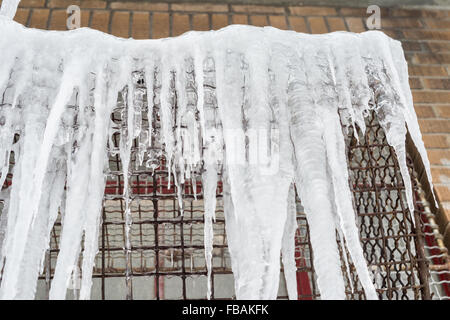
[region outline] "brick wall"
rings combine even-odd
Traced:
[[[167,37],[179,35],[189,30],[201,30],[218,29],[232,23],[249,24],[260,26],[270,25],[282,29],[291,29],[299,32],[314,33],[322,33],[341,30],[360,32],[366,30],[365,21],[367,15],[364,8],[247,6],[243,5],[209,4],[169,4],[165,3],[105,1],[101,0],[23,0],[15,18],[19,22],[31,27],[64,31],[67,17],[65,10],[71,3],[82,7],[81,21],[83,25],[122,37],[132,37],[138,39]],[[394,8],[383,8],[381,12],[382,31],[392,37],[401,41],[409,64],[410,81],[413,92],[416,109],[431,163],[436,192],[442,208],[439,219],[448,246],[450,242],[450,83],[449,77],[450,67],[450,10],[429,9],[425,10]]]

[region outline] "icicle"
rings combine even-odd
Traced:
[[[61,80],[61,84],[62,84],[49,115],[44,133],[41,147],[39,153],[39,157],[37,160],[37,165],[34,170],[33,181],[33,188],[34,190],[33,195],[30,200],[32,205],[34,205],[31,210],[31,220],[33,221],[35,217],[37,209],[36,207],[39,203],[42,192],[41,191],[51,149],[57,134],[58,124],[65,109],[66,104],[72,96],[75,83],[73,81],[74,73],[76,66],[71,64]]]
[[[97,71],[94,75],[93,73],[83,75],[79,80],[79,98],[77,102],[79,106],[77,116],[79,129],[76,132],[70,144],[77,146],[68,157],[67,162],[67,191],[63,218],[62,221],[63,228],[60,238],[60,251],[56,262],[55,273],[49,296],[50,299],[64,299],[69,285],[71,275],[71,271],[77,262],[81,247],[81,241],[86,222],[86,210],[83,210],[83,206],[88,203],[93,206],[95,201],[91,203],[89,200],[92,195],[95,200],[96,194],[89,193],[95,185],[102,182],[97,180],[92,186],[88,187],[90,184],[90,174],[92,170],[92,166],[91,157],[101,150],[93,151],[93,142],[97,140],[95,133],[95,113],[92,109],[94,106],[97,92],[92,94],[91,88],[95,86],[97,77],[102,73]],[[86,243],[89,248],[92,243]]]
[[[149,127],[148,132],[148,145],[151,149],[152,145],[152,140],[151,136],[154,134],[152,131],[154,104],[153,100],[154,94],[153,90],[154,86],[154,79],[155,67],[152,59],[145,68],[144,75],[145,73],[145,83],[147,90],[147,104],[148,106],[147,115]]]
[[[366,66],[369,82],[374,91],[374,109],[377,115],[378,120],[385,133],[388,144],[394,148],[397,158],[402,178],[405,186],[407,203],[412,216],[414,213],[414,207],[411,180],[406,160],[406,144],[405,142],[407,130],[405,123],[405,118],[402,109],[404,106],[401,100],[398,92],[399,88],[394,86],[396,84],[391,82],[392,78],[387,74],[385,61],[380,58],[366,58]],[[414,217],[412,221],[414,225]]]
[[[0,189],[3,185],[6,180],[9,169],[9,164],[10,160],[11,152],[13,148],[14,140],[14,135],[18,124],[20,120],[20,112],[18,109],[14,109],[4,106],[0,111],[0,144],[2,147],[0,154]]]
[[[65,164],[59,159],[54,168],[48,175],[45,181],[49,189],[43,196],[39,209],[38,218],[29,233],[27,243],[27,248],[25,252],[25,258],[21,266],[16,266],[21,269],[20,276],[20,288],[15,297],[17,299],[33,299],[36,291],[36,281],[42,269],[46,252],[49,246],[50,239],[49,226],[53,226],[60,205],[63,192],[65,173],[64,169]]]
[[[107,73],[106,76],[102,70],[97,76],[94,97],[95,101],[94,105],[95,115],[92,153],[91,155],[90,182],[88,186],[88,192],[90,196],[90,200],[85,211],[86,215],[84,229],[85,230],[83,260],[82,265],[82,279],[79,299],[89,299],[92,282],[92,273],[94,265],[95,256],[98,250],[98,237],[100,225],[102,209],[102,200],[106,182],[104,171],[107,163],[106,144],[107,137],[104,133],[108,131],[108,122],[111,109],[117,98],[116,92],[108,91],[110,83]]]
[[[20,0],[3,0],[0,10],[0,15],[3,15],[10,18],[11,19],[13,19],[16,13]]]
[[[50,292],[50,299],[64,299],[71,275],[71,271],[78,258],[85,220],[85,213],[84,206],[88,201],[88,197],[89,173],[91,169],[91,163],[93,128],[89,123],[90,119],[85,115],[79,114],[89,129],[79,137],[78,144],[80,146],[76,153],[68,159],[67,190],[63,224],[59,247],[60,249],[56,263],[55,272]],[[83,110],[82,104],[80,110]]]
[[[365,119],[368,111],[370,96],[370,91],[366,74],[365,75],[364,65],[359,51],[357,39],[353,34],[340,34],[340,41],[333,40],[329,41],[332,55],[329,62],[333,64],[335,76],[334,83],[336,87],[336,91],[338,98],[338,107],[349,115],[350,119],[341,118],[346,126],[350,125],[354,127],[355,123],[359,128],[364,136],[366,130]],[[354,134],[356,139],[359,140],[358,132],[355,127]]]
[[[18,0],[5,0],[0,11],[0,91],[2,98],[0,112],[0,182],[2,186],[10,169],[9,159],[14,151],[13,185],[1,194],[9,195],[1,216],[5,226],[1,261],[5,261],[0,298],[33,298],[38,274],[43,268],[43,259],[53,224],[59,209],[62,217],[60,248],[50,294],[51,299],[64,299],[84,239],[80,299],[89,299],[93,266],[96,254],[107,163],[107,141],[112,145],[112,135],[120,131],[121,137],[118,151],[122,162],[126,219],[125,244],[128,267],[131,262],[131,154],[133,142],[137,141],[135,168],[140,168],[147,152],[146,166],[154,170],[159,166],[160,156],[165,156],[168,172],[168,188],[175,184],[181,214],[185,183],[190,180],[196,197],[196,178],[201,175],[205,208],[205,256],[208,273],[208,298],[210,294],[211,261],[218,175],[223,174],[226,229],[238,299],[274,299],[277,295],[281,252],[290,299],[296,298],[294,253],[295,211],[292,182],[294,178],[309,221],[316,270],[322,298],[344,299],[345,291],[336,239],[336,227],[344,239],[368,299],[377,297],[361,248],[348,180],[344,130],[352,126],[364,133],[367,111],[374,110],[391,146],[395,149],[405,187],[409,210],[413,213],[412,188],[406,161],[405,135],[408,129],[421,156],[431,185],[429,164],[414,111],[408,82],[407,67],[400,44],[375,31],[360,35],[341,33],[312,36],[266,28],[232,26],[218,32],[192,33],[173,39],[146,41],[121,40],[87,29],[61,33],[27,29],[10,20]],[[110,115],[119,91],[123,93],[122,128],[111,127]],[[149,128],[143,126],[145,92],[147,96]],[[14,144],[16,133],[21,138]]]
[[[43,110],[38,110],[44,102],[39,96],[39,88],[32,92],[37,98],[31,104],[26,122],[28,137],[23,137],[23,155],[27,155],[25,161],[18,160],[17,166],[21,168],[23,174],[33,177],[31,183],[26,181],[19,181],[13,188],[17,188],[20,200],[12,205],[8,220],[8,236],[5,255],[10,258],[6,259],[5,272],[5,281],[2,281],[1,294],[2,298],[29,298],[33,296],[35,283],[32,278],[22,285],[26,287],[31,286],[30,290],[21,291],[19,283],[20,278],[29,276],[29,272],[36,272],[36,277],[40,266],[41,248],[47,246],[40,241],[45,236],[43,235],[48,217],[48,211],[46,202],[48,198],[49,185],[42,186],[48,175],[47,161],[56,155],[52,151],[53,141],[59,128],[59,119],[66,102],[69,98],[67,93],[72,90],[73,81],[66,78],[55,99],[54,106],[50,111],[45,129],[40,122]],[[48,99],[52,99],[53,88],[48,88]],[[35,223],[35,219],[40,211],[45,211],[39,215],[41,220]],[[42,63],[42,57],[36,58],[36,64]],[[34,247],[34,251],[29,254],[30,246]],[[44,199],[42,199],[42,192],[45,191]],[[36,141],[41,136],[43,141]],[[42,147],[35,148],[42,142]],[[25,271],[20,270],[25,267]],[[25,272],[22,276],[21,271]]]
[[[343,133],[340,126],[339,117],[336,111],[323,110],[322,119],[326,128],[324,131],[324,138],[326,145],[328,163],[331,173],[334,192],[335,203],[340,222],[341,229],[345,237],[348,250],[351,256],[360,280],[362,284],[367,298],[370,299],[379,299],[372,282],[371,276],[366,262],[363,253],[359,238],[359,232],[355,219],[356,215],[353,208],[352,197],[348,182],[348,176],[346,156]]]
[[[161,76],[161,91],[160,95],[161,111],[161,133],[162,143],[164,143],[168,173],[168,184],[167,188],[170,189],[171,185],[172,161],[174,150],[175,138],[173,133],[174,127],[174,116],[173,112],[174,106],[171,100],[171,92],[173,77],[174,76],[171,67],[171,61],[169,60],[170,54],[163,54],[163,58],[161,64],[161,68],[160,72]],[[164,50],[170,51],[173,48],[169,47]]]
[[[50,292],[50,299],[64,299],[66,295],[66,290],[70,280],[71,272],[72,268],[75,264],[79,253],[84,223],[84,204],[87,203],[88,196],[86,187],[89,182],[89,177],[85,172],[89,170],[91,165],[89,160],[92,150],[91,139],[92,133],[90,129],[83,138],[85,141],[79,141],[81,147],[74,156],[73,160],[69,160],[68,167],[67,196],[63,227],[60,239],[60,250],[56,264],[55,272]]]
[[[333,214],[332,194],[330,194],[331,179],[326,156],[326,147],[323,140],[324,125],[322,121],[322,116],[308,93],[312,89],[309,85],[305,70],[304,62],[296,56],[292,56],[291,61],[292,69],[288,92],[289,97],[288,104],[290,112],[290,125],[296,163],[296,181],[297,191],[305,210],[310,230],[310,238],[314,251],[314,263],[318,285],[322,299],[345,299],[345,288],[340,266],[340,260],[336,240]],[[303,48],[303,52],[307,52],[313,48]]]
[[[215,214],[216,202],[216,191],[218,176],[215,166],[214,164],[206,166],[205,171],[202,176],[202,181],[204,201],[204,236],[205,256],[208,274],[207,298],[210,299],[211,295],[211,280],[212,262],[213,240],[214,237],[213,232],[212,219]]]
[[[393,67],[397,68],[398,80],[402,88],[402,93],[404,97],[406,108],[404,112],[405,119],[408,127],[408,131],[421,157],[428,180],[433,197],[437,208],[438,206],[433,187],[432,178],[430,167],[430,164],[418,123],[417,116],[414,109],[414,106],[408,78],[408,68],[400,42],[386,37],[386,41],[390,43],[393,62],[390,65],[391,69]],[[384,32],[383,35],[385,37]]]
[[[344,248],[342,256],[343,256],[344,263],[347,276],[347,277],[349,280],[349,285],[352,292],[353,294],[354,292],[354,287],[352,279],[352,275],[351,273],[350,266],[345,248]],[[342,246],[344,245],[344,236],[339,223],[340,222],[336,221],[336,228],[338,232],[339,240]]]
[[[132,80],[132,70],[131,61],[128,61],[125,68],[128,79],[127,87],[122,92],[122,98],[123,102],[122,111],[122,123],[120,145],[120,156],[122,164],[123,182],[123,196],[125,204],[124,214],[125,218],[125,242],[124,246],[126,265],[126,270],[125,279],[127,288],[127,292],[131,292],[131,234],[130,232],[132,223],[131,210],[131,201],[130,192],[133,187],[130,183],[130,174],[131,150],[135,136],[134,91],[134,87],[135,83]],[[127,299],[132,298],[127,295]]]
[[[297,284],[296,276],[297,270],[295,258],[295,235],[297,228],[297,220],[296,218],[297,214],[295,198],[295,194],[294,185],[291,185],[289,189],[289,193],[287,201],[288,208],[287,211],[287,217],[284,229],[282,244],[282,259],[284,270],[284,274],[288,295],[290,300],[298,300]]]

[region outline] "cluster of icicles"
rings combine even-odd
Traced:
[[[152,153],[152,141],[159,140],[176,186],[180,186],[196,172],[201,172],[205,213],[205,248],[208,273],[211,269],[213,229],[218,174],[222,174],[227,235],[237,299],[275,299],[278,292],[281,254],[290,299],[297,299],[294,233],[296,229],[295,189],[302,203],[308,219],[318,285],[322,299],[345,299],[344,284],[335,231],[344,239],[367,298],[376,300],[377,294],[361,247],[349,183],[344,135],[352,125],[361,136],[365,131],[365,118],[373,110],[386,134],[388,143],[395,149],[407,191],[406,195],[409,208],[413,213],[412,191],[406,162],[405,139],[407,128],[421,156],[430,179],[429,164],[414,110],[408,81],[407,66],[400,43],[379,32],[309,35],[267,27],[231,26],[215,32],[190,32],[177,38],[141,41],[121,39],[89,29],[55,32],[28,29],[0,15],[0,186],[4,183],[10,167],[10,155],[14,155],[12,186],[3,190],[1,196],[4,206],[1,218],[1,267],[3,271],[0,292],[1,299],[34,298],[46,251],[49,247],[50,233],[59,212],[63,216],[59,250],[50,292],[50,299],[64,299],[83,241],[81,299],[90,299],[93,266],[98,247],[98,238],[111,137],[118,131],[110,117],[124,88],[128,88],[128,94],[124,95],[126,129],[122,130],[118,153],[123,164],[125,192],[128,198],[128,174],[133,141],[137,140],[139,158]],[[142,126],[144,97],[148,104],[146,119],[152,124],[153,108],[159,107],[160,131],[154,132]],[[256,165],[249,160],[249,151],[257,145],[268,145],[269,160]],[[132,82],[136,71],[143,75],[147,93],[145,98]],[[250,138],[255,132],[264,132],[258,139]],[[131,222],[127,203],[127,228]]]

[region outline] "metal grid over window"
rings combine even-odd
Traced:
[[[147,93],[142,73],[135,74],[135,91],[140,92],[140,101],[133,101],[142,105],[144,125],[152,127],[152,154],[146,156],[142,166],[138,164],[138,141],[133,145],[128,175],[130,180],[129,197],[124,197],[124,178],[118,149],[121,135],[126,132],[125,118],[128,108],[126,104],[127,88],[122,92],[111,118],[118,130],[111,140],[108,177],[105,192],[98,252],[95,265],[92,298],[97,299],[197,299],[206,297],[206,270],[203,245],[203,212],[202,189],[199,177],[193,186],[189,181],[178,190],[172,184],[169,188],[168,173],[159,143],[159,83],[155,71],[153,119],[149,125],[147,118]],[[434,298],[445,299],[448,294],[448,256],[439,238],[411,160],[409,165],[415,196],[416,209],[412,219],[405,202],[405,190],[394,151],[386,142],[384,133],[373,114],[367,120],[367,132],[359,141],[355,139],[351,128],[347,135],[348,159],[351,183],[363,250],[372,271],[380,299],[425,299]],[[214,225],[214,237],[212,291],[212,299],[230,299],[234,297],[233,278],[227,244],[222,198],[222,185],[218,182],[216,218]],[[298,207],[296,242],[297,285],[300,300],[321,298],[316,285],[308,225],[300,202],[297,198]],[[38,284],[37,298],[47,298],[57,257],[61,224],[59,218],[52,232],[51,247],[47,255],[45,271]],[[347,298],[352,299],[364,299],[364,294],[345,246],[337,236],[342,260],[350,262],[348,269],[343,262],[342,271],[346,280]],[[79,286],[79,269],[75,268],[71,288],[68,292],[68,298],[77,298]],[[278,298],[288,298],[282,273]],[[184,211],[181,216],[178,197],[181,193]],[[176,109],[176,93],[172,101]],[[127,200],[130,210],[127,216]]]

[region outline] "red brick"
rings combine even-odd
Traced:
[[[27,9],[19,8],[16,13],[15,18],[14,16],[14,21],[15,21],[23,25],[26,25],[30,12],[30,9]]]
[[[437,165],[450,164],[450,150],[446,149],[429,149],[428,151],[427,149],[428,156],[431,164]]]
[[[213,14],[212,17],[212,25],[214,30],[217,30],[222,28],[228,25],[228,15],[224,14]]]
[[[170,36],[177,36],[182,34],[190,30],[189,21],[189,16],[186,14],[182,14],[174,13],[173,16],[172,31],[172,35]]]
[[[339,13],[340,15],[347,16],[353,16],[360,17],[367,16],[367,9],[365,8],[340,8]]]
[[[357,32],[357,33],[366,31],[365,25],[363,23],[363,19],[359,18],[358,18],[349,17],[344,19],[346,20],[349,30],[349,31],[353,32]]]
[[[408,71],[410,76],[444,76],[444,77],[448,75],[446,70],[444,67],[440,66],[420,65],[409,65],[408,67]]]
[[[422,51],[422,47],[420,42],[414,41],[401,41],[402,47],[404,51]]]
[[[450,228],[450,203],[446,202],[443,204],[444,210],[444,215],[442,223],[439,224],[442,229],[440,229],[444,231],[441,231],[444,236],[444,242],[448,249],[450,246],[450,240],[448,237],[450,236],[449,232]],[[446,226],[443,229],[442,227]]]
[[[269,21],[271,26],[276,27],[276,28],[285,30],[289,28],[287,26],[286,17],[284,16],[269,16]]]
[[[425,10],[420,10],[421,14],[422,17],[427,18],[445,18],[449,16],[449,10],[442,10],[438,9],[434,10],[430,10],[424,9]]]
[[[292,15],[309,16],[333,16],[337,15],[336,10],[335,8],[329,7],[289,7],[290,12]]]
[[[91,24],[90,27],[97,30],[104,32],[108,32],[108,28],[110,16],[110,12],[108,11],[93,11],[92,14]]]
[[[444,242],[448,249],[450,246],[450,204],[449,202],[441,201],[441,206],[443,210],[436,215],[436,220],[440,227],[441,234],[445,235],[444,236]]]
[[[446,78],[444,79],[428,78],[423,79],[426,88],[433,89],[450,90],[450,79]]]
[[[129,28],[130,22],[130,12],[125,12],[117,11],[112,13],[112,17],[111,34],[116,35],[114,36],[125,38],[129,38],[130,36],[130,32]]]
[[[448,183],[449,180],[450,182],[450,168],[442,167],[434,167],[430,169],[432,170],[431,171],[434,183]]]
[[[28,8],[41,8],[45,7],[45,0],[23,0],[19,2],[19,7]]]
[[[80,7],[80,8],[91,9],[102,9],[106,8],[106,4],[107,4],[105,0],[49,0],[48,3],[48,7],[51,8],[63,8],[65,9],[72,5],[76,5]]]
[[[446,40],[446,41],[450,40],[450,31],[432,30],[403,30],[402,32],[404,36],[404,38],[408,39],[425,40]]]
[[[291,17],[293,16],[289,17],[289,23],[291,27],[291,29],[297,32],[308,33],[308,31],[305,19],[304,17]]]
[[[415,53],[414,56],[414,62],[418,64],[450,64],[450,54],[440,53]]]
[[[367,13],[367,8],[340,8],[339,13],[339,15],[345,16],[364,17],[368,17],[373,13]],[[382,19],[384,19],[384,17],[388,16],[388,8],[380,8],[380,14]]]
[[[449,148],[450,146],[449,142],[448,135],[440,134],[424,134],[423,136],[423,140],[426,148]],[[450,168],[449,169],[448,168],[449,172],[450,173]],[[450,178],[450,174],[449,175],[448,175]]]
[[[152,18],[152,38],[156,39],[160,38],[164,38],[169,36],[169,14],[167,13],[153,13]]]
[[[450,20],[434,19],[425,19],[425,23],[428,28],[437,29],[450,29]]]
[[[284,8],[282,7],[267,6],[249,5],[233,5],[232,7],[232,11],[240,13],[268,13],[272,14],[277,13],[283,14],[284,12]]]
[[[112,2],[110,5],[111,10],[112,9],[127,10],[133,11],[131,10],[144,11],[168,11],[168,4],[164,3],[156,3],[144,1],[137,2],[139,1],[132,2],[124,1],[125,2],[119,1],[116,2]]]
[[[414,55],[415,54],[412,54],[409,52],[405,52],[405,58],[408,64],[417,64],[413,61]]]
[[[68,14],[67,16],[66,10],[53,10],[51,14],[50,23],[50,28],[48,29],[55,30],[67,30],[67,20]]]
[[[450,120],[430,119],[419,119],[419,124],[422,132],[427,133],[450,133]]]
[[[439,116],[439,117],[444,118],[450,118],[450,105],[437,105],[439,106],[435,106],[435,110],[436,110]]]
[[[346,26],[343,18],[339,17],[328,17],[326,18],[329,26],[330,32],[339,31],[346,31]]]
[[[311,30],[312,33],[315,34],[327,33],[328,31],[323,17],[308,17],[308,20]]]
[[[443,11],[437,10],[413,9],[395,8],[391,8],[389,11],[389,15],[392,17],[427,17],[440,18],[445,17],[445,12],[442,10]]]
[[[194,15],[193,16],[193,30],[202,31],[206,31],[210,30],[210,27],[209,18],[208,14],[196,14]]]
[[[436,185],[435,187],[435,191],[439,201],[450,201],[450,190],[449,186],[444,186]]]
[[[171,7],[172,11],[194,12],[227,12],[229,7],[225,4],[219,4],[201,3],[203,4],[195,3],[189,3],[177,4],[173,3]]]
[[[81,27],[87,27],[89,26],[89,22],[91,13],[90,10],[81,10]]]
[[[232,23],[235,24],[242,24],[247,25],[248,23],[248,17],[249,16],[240,14],[238,15],[232,15]]]
[[[423,87],[422,83],[421,82],[420,78],[409,78],[409,83],[411,88],[414,89],[422,89]]]
[[[434,52],[450,52],[450,42],[428,42],[425,44],[429,51]]]
[[[436,117],[435,113],[432,107],[430,106],[422,106],[416,105],[414,108],[418,117],[421,118],[432,118]]]
[[[135,12],[133,13],[132,30],[132,37],[135,39],[148,39],[150,36],[150,14],[147,12]]]
[[[81,26],[82,28],[89,27],[89,19],[91,15],[91,11],[89,10],[81,10]]]
[[[381,27],[384,28],[419,28],[423,26],[422,22],[420,20],[412,18],[393,18],[395,19],[389,18],[381,18]]]
[[[394,39],[401,39],[400,35],[399,37],[397,31],[398,30],[390,29],[380,29],[379,31],[383,32],[385,34],[390,37]]]
[[[449,103],[450,99],[450,92],[442,91],[414,91],[413,89],[413,94],[414,102],[417,103]]]
[[[46,29],[49,16],[49,9],[33,9],[31,18],[30,23],[30,27],[33,28]]]
[[[266,26],[268,25],[267,16],[257,15],[253,15],[249,18],[251,19],[251,24],[255,26],[259,26],[261,27]]]

